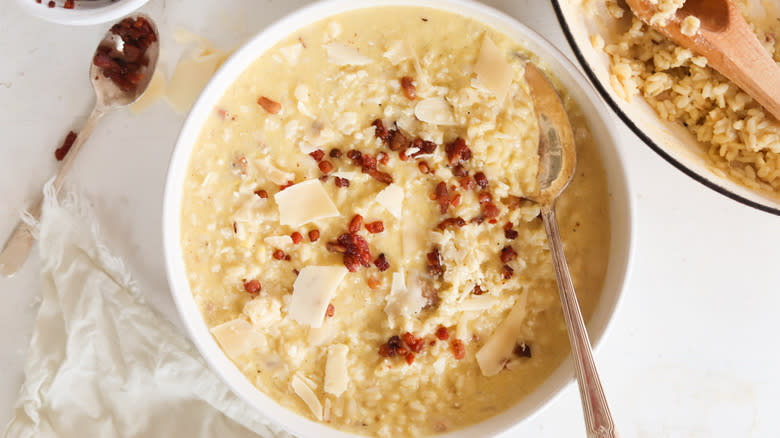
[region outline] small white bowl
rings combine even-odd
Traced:
[[[582,11],[582,3],[569,0],[554,0],[553,3],[559,22],[574,53],[589,78],[607,103],[627,126],[655,152],[676,168],[705,186],[731,199],[756,209],[780,216],[780,198],[771,196],[740,184],[712,165],[705,151],[694,135],[681,125],[664,121],[644,99],[637,97],[628,102],[617,95],[610,84],[610,60],[603,51],[594,49],[590,41],[590,35],[595,32],[603,32],[609,28],[602,23],[603,17],[588,18]]]
[[[237,395],[288,431],[300,437],[343,438],[356,436],[307,419],[281,406],[256,388],[225,355],[212,337],[192,297],[183,261],[180,243],[180,225],[183,184],[189,157],[204,122],[226,90],[258,56],[298,29],[321,19],[350,10],[383,5],[404,5],[434,8],[460,14],[485,23],[515,39],[539,57],[557,77],[583,111],[599,147],[607,173],[610,196],[610,210],[612,229],[611,251],[605,285],[600,301],[588,324],[591,339],[596,346],[601,340],[618,304],[628,272],[632,251],[633,212],[626,178],[624,161],[610,127],[613,122],[596,92],[571,62],[540,35],[513,19],[485,5],[466,0],[332,0],[319,2],[304,8],[278,21],[251,39],[225,62],[205,88],[193,107],[183,127],[171,159],[165,190],[163,210],[163,240],[169,283],[182,320],[196,346],[209,364]],[[480,423],[441,436],[450,438],[483,437],[495,435],[529,418],[551,402],[574,377],[570,357],[538,388],[522,401],[503,412]],[[580,416],[581,412],[572,412],[571,416]]]
[[[33,0],[16,0],[20,7],[29,14],[54,23],[79,26],[99,24],[113,21],[131,13],[145,4],[148,0],[106,0],[82,1],[76,0],[74,9],[63,9],[63,0],[57,0],[54,8],[47,7],[48,0],[42,0],[40,4]]]

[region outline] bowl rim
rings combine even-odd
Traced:
[[[567,20],[560,3],[568,0],[552,0],[553,9],[570,48],[584,71],[587,77],[610,108],[633,133],[637,136],[652,150],[674,167],[696,181],[718,193],[742,204],[767,213],[780,216],[780,208],[775,208],[744,197],[729,190],[695,171],[673,157],[647,135],[620,107],[601,81],[580,49]]]
[[[39,4],[33,0],[17,0],[16,2],[22,10],[28,14],[50,22],[66,25],[83,26],[100,24],[112,21],[129,14],[146,4],[150,0],[119,0],[92,8],[77,8],[66,10],[59,5],[53,8],[47,7],[44,0]]]
[[[546,63],[555,64],[562,72],[576,89],[572,94],[579,94],[578,102],[590,105],[596,114],[591,117],[586,115],[590,124],[597,123],[601,134],[593,133],[609,144],[609,157],[602,156],[610,185],[610,215],[613,235],[608,269],[602,296],[588,324],[591,334],[596,334],[594,348],[597,353],[614,322],[631,275],[635,249],[635,206],[631,194],[626,161],[609,118],[609,112],[590,83],[571,60],[541,35],[516,19],[487,5],[471,0],[320,0],[291,12],[266,26],[250,38],[225,61],[202,91],[183,125],[171,155],[163,197],[162,234],[167,277],[178,313],[188,334],[208,365],[233,392],[262,414],[287,430],[302,437],[314,432],[329,437],[354,437],[358,436],[308,419],[279,403],[254,386],[224,353],[210,334],[194,302],[183,265],[180,238],[181,179],[186,168],[194,140],[200,131],[204,115],[229,85],[219,84],[224,80],[234,81],[258,56],[253,49],[263,38],[273,41],[262,50],[267,50],[292,32],[286,29],[283,36],[277,37],[280,28],[297,29],[347,11],[380,6],[398,5],[427,7],[468,16],[468,12],[479,13],[475,19],[524,43]],[[539,415],[561,396],[564,390],[574,382],[574,369],[569,355],[536,390],[514,405],[490,418],[436,437],[467,437],[476,432],[483,436],[495,436]],[[510,418],[511,410],[523,408],[527,411],[521,418]],[[614,221],[620,215],[620,231]],[[611,160],[615,166],[608,168],[606,160]],[[611,200],[616,192],[618,201]]]

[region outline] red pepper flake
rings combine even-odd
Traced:
[[[436,144],[430,141],[426,141],[419,137],[417,137],[412,141],[411,147],[419,149],[418,151],[414,152],[411,156],[415,158],[421,155],[432,154],[436,150],[437,146]]]
[[[385,165],[387,165],[389,161],[389,155],[383,152],[380,152],[377,156],[377,161],[382,164]]]
[[[322,173],[327,174],[328,174],[333,171],[334,167],[332,163],[331,162],[327,160],[323,160],[318,163],[318,167]]]
[[[361,215],[357,214],[351,219],[348,228],[349,233],[358,233],[363,224],[363,218]]]
[[[376,169],[377,165],[377,159],[373,156],[369,154],[361,155],[361,163],[363,173],[369,173],[371,169]]]
[[[374,262],[375,266],[379,269],[380,272],[383,272],[389,269],[390,265],[384,253],[381,253],[376,259]]]
[[[317,162],[320,162],[324,157],[325,154],[323,150],[319,149],[318,149],[308,154]]]
[[[500,212],[498,207],[494,203],[490,202],[487,202],[482,205],[482,210],[484,214],[485,218],[489,219],[491,223],[495,223],[494,219],[498,216]]]
[[[433,250],[426,255],[427,259],[428,271],[431,275],[435,276],[439,276],[443,274],[444,270],[441,264],[440,254],[438,248],[434,248]]]
[[[271,114],[277,114],[281,109],[281,104],[271,99],[264,96],[258,97],[257,103],[267,112]]]
[[[340,149],[335,148],[330,150],[329,155],[332,158],[337,159],[342,157],[342,153]]]
[[[458,339],[453,339],[451,342],[451,347],[454,357],[458,360],[462,360],[465,356],[465,346],[462,340]]]
[[[462,188],[466,190],[470,190],[475,189],[476,185],[473,179],[467,176],[466,176],[459,179],[459,182]]]
[[[436,337],[440,340],[445,341],[449,339],[449,335],[448,330],[445,326],[441,325],[439,325],[435,333]]]
[[[66,0],[63,6],[65,10],[66,9],[74,9],[75,5],[75,1],[73,0]]]
[[[505,246],[501,251],[500,258],[502,262],[506,264],[507,263],[515,259],[516,259],[517,255],[516,251],[510,246]]]
[[[60,147],[55,150],[55,158],[60,161],[67,155],[77,137],[77,135],[74,131],[70,131],[65,138],[63,143]]]
[[[308,232],[308,237],[311,242],[315,242],[319,239],[320,235],[320,231],[315,229]]]
[[[275,249],[272,255],[274,259],[279,260],[283,260],[286,258],[286,254],[281,250],[279,249]]]
[[[521,343],[517,343],[513,350],[513,353],[517,356],[523,358],[528,358],[532,357],[531,349],[530,346],[523,342],[519,342]]]
[[[345,188],[349,187],[350,183],[349,179],[344,178],[336,177],[335,178],[334,182],[337,187],[341,188]]]
[[[441,181],[436,187],[435,190],[435,198],[438,202],[440,211],[441,214],[445,214],[450,206],[450,200],[446,182]]]
[[[503,278],[506,280],[510,279],[513,275],[514,271],[511,267],[507,265],[503,265],[501,273]]]
[[[376,170],[377,169],[372,169],[371,171],[367,172],[371,177],[380,182],[388,185],[392,183],[393,182],[393,178],[390,174]]]
[[[381,285],[381,281],[373,277],[368,277],[366,281],[369,288],[373,290],[378,289]]]
[[[262,199],[265,199],[269,196],[267,191],[262,189],[259,189],[254,192],[255,194],[256,195]]]
[[[481,188],[486,188],[489,184],[488,180],[484,172],[477,172],[474,176],[477,185]]]
[[[399,336],[395,335],[390,337],[386,343],[381,346],[380,345],[379,354],[384,357],[393,357],[399,354],[405,355],[407,353]]]
[[[329,317],[333,317],[335,313],[335,306],[331,303],[329,303],[326,310],[326,316]]]
[[[459,217],[453,218],[447,218],[437,225],[437,228],[442,231],[450,227],[455,227],[459,228],[465,226],[467,222],[463,218]]]
[[[326,245],[326,249],[330,252],[345,253],[346,251],[346,247],[336,242],[327,242]]]
[[[416,88],[414,83],[414,79],[408,76],[401,77],[401,86],[403,90],[405,96],[410,100],[414,100],[416,96]]]
[[[109,79],[121,90],[127,92],[134,92],[145,77],[144,67],[148,66],[149,60],[146,54],[147,49],[158,39],[151,24],[143,17],[124,19],[110,28],[110,32],[123,40],[122,52],[118,54],[113,42],[99,46],[93,58],[93,64],[100,69],[103,76]],[[48,4],[53,5],[54,1]]]
[[[406,354],[405,358],[407,365],[411,365],[414,361],[415,357],[415,354],[410,352]]]
[[[483,290],[482,290],[480,286],[479,285],[475,285],[471,292],[474,295],[481,295],[485,293],[487,292]]]
[[[431,172],[431,170],[428,164],[424,161],[420,161],[418,164],[418,168],[421,173],[426,174],[430,174]]]
[[[287,183],[281,186],[280,185],[279,191],[282,191],[294,185],[295,184],[294,181],[290,180],[288,180]]]
[[[452,172],[454,176],[459,178],[466,177],[468,176],[468,172],[465,168],[465,167],[460,164],[457,164],[452,170]]]
[[[468,161],[472,155],[470,150],[467,146],[465,142],[466,141],[459,137],[454,141],[446,145],[445,150],[450,164],[456,164],[462,161]]]
[[[254,279],[253,280],[247,281],[243,283],[243,284],[245,291],[251,294],[256,294],[260,292],[262,288],[261,284],[258,280]]]
[[[355,272],[360,266],[369,267],[372,261],[368,243],[364,238],[355,233],[344,233],[337,239],[338,245],[344,248],[343,262],[346,268],[351,272]]]
[[[461,199],[461,195],[459,194],[457,194],[450,200],[450,204],[454,207],[458,207],[460,205]]]
[[[370,233],[375,234],[380,233],[384,231],[384,226],[382,221],[376,221],[369,223],[365,224],[365,227]]]
[[[411,352],[416,353],[421,352],[425,345],[425,339],[416,337],[411,333],[406,331],[402,336],[403,341]]]
[[[372,124],[375,128],[375,136],[384,142],[389,141],[392,134],[392,132],[386,129],[381,119],[376,119]]]
[[[404,134],[397,130],[393,131],[388,143],[388,146],[391,151],[402,151],[409,147],[410,141]]]
[[[291,234],[291,238],[294,244],[298,244],[302,242],[303,238],[302,234],[301,233],[296,231]]]

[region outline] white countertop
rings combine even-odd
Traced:
[[[774,328],[780,312],[780,218],[745,207],[702,186],[663,161],[615,118],[621,145],[626,152],[636,209],[636,256],[624,300],[596,358],[622,437],[776,437],[780,432],[780,377],[780,353]],[[24,208],[56,169],[53,154],[69,129],[79,129],[93,102],[86,71],[95,46],[109,25],[79,28],[54,25],[23,15],[11,1],[0,15],[0,201],[0,240],[4,240]],[[160,225],[163,187],[169,156],[183,118],[161,102],[137,116],[123,110],[109,114],[98,126],[75,165],[67,182],[93,202],[112,252],[124,258],[149,301],[178,324],[164,272]],[[162,66],[169,75],[181,51],[172,41],[172,30],[183,27],[211,39],[228,50],[269,23],[307,1],[278,0],[153,0],[143,9],[157,21],[162,35]],[[0,429],[6,424],[23,377],[23,362],[39,295],[38,260],[35,251],[21,272],[11,279],[0,279]],[[585,436],[577,387],[571,384],[550,407],[505,436],[542,437]],[[549,3],[541,0],[493,0],[485,2],[518,18],[571,55]]]

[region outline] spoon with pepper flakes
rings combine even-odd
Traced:
[[[93,57],[89,72],[92,85],[96,95],[96,102],[92,112],[66,154],[52,184],[55,193],[60,190],[65,176],[70,169],[78,153],[101,118],[111,110],[128,105],[138,99],[149,85],[157,63],[159,52],[159,40],[156,26],[149,16],[138,14],[126,18],[112,26],[101,41]],[[34,241],[31,228],[27,223],[20,221],[6,242],[0,254],[0,274],[9,277],[15,274],[25,262]],[[43,196],[28,210],[30,215],[37,220],[41,214]]]

